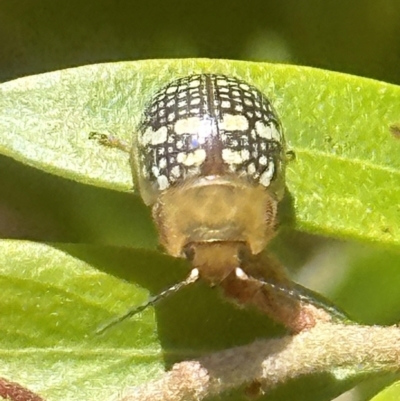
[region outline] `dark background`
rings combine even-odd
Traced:
[[[1,0],[0,5],[0,82],[23,76],[92,63],[153,58],[188,57],[204,57],[272,61],[312,66],[355,74],[400,84],[400,0],[269,0],[227,1],[149,0],[145,1],[111,0],[72,0],[65,2],[54,0],[23,0],[11,1]]]
[[[64,2],[57,0],[0,0],[0,82],[34,74],[94,63],[155,58],[206,57],[278,62],[311,66],[348,73],[400,84],[400,0],[204,0],[200,2],[193,0],[72,0]],[[97,243],[114,233],[116,242],[122,242],[118,229],[125,221],[136,221],[137,225],[149,226],[150,214],[138,206],[133,209],[141,211],[129,220],[119,211],[132,209],[132,202],[141,203],[128,195],[83,185],[56,177],[23,165],[0,155],[0,238],[24,238],[49,241]],[[390,294],[385,282],[397,284],[393,279],[396,264],[390,274],[382,275],[379,266],[390,264],[379,254],[380,263],[374,263],[375,270],[365,270],[366,260],[362,261],[347,289],[336,292],[336,296],[348,310],[363,311],[365,321],[376,323],[393,323],[398,320],[397,297],[386,309],[391,311],[387,316],[382,312],[378,294]],[[93,218],[103,230],[82,229],[76,202],[84,212],[94,203],[98,208],[98,216]],[[295,237],[291,242],[308,255],[310,250],[325,242],[323,238],[311,237],[303,234]],[[320,280],[330,281],[324,273],[331,267],[337,270],[338,262],[327,251],[325,260],[317,263],[328,268],[317,271]],[[346,254],[340,244],[333,243],[332,248],[336,256]],[[197,303],[187,302],[191,309]],[[351,297],[351,293],[365,295]],[[179,312],[179,307],[174,307],[174,313]],[[120,208],[114,212],[116,203]]]

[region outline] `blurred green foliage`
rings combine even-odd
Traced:
[[[200,3],[186,0],[122,0],[117,2],[112,0],[97,0],[58,2],[42,0],[38,3],[27,0],[0,3],[0,33],[1,51],[0,80],[80,65],[109,61],[172,57],[205,57],[284,62],[306,65],[366,76],[400,84],[400,43],[398,39],[400,30],[400,3],[396,0],[329,0],[288,0],[284,1],[264,0],[233,1],[229,0],[204,0]]]
[[[167,365],[190,354],[247,342],[256,337],[279,334],[282,330],[251,311],[240,311],[225,303],[210,289],[202,287],[180,293],[157,308],[155,318],[150,310],[135,321],[126,323],[100,340],[92,337],[90,330],[105,319],[146,298],[145,288],[154,293],[185,276],[188,265],[143,248],[156,249],[157,240],[149,212],[138,199],[128,194],[76,183],[23,165],[0,155],[0,237],[17,239],[12,242],[2,241],[1,287],[2,331],[2,375],[19,380],[54,400],[94,399],[106,388],[112,390],[149,379],[161,371],[163,359]],[[152,0],[130,1],[97,0],[64,2],[20,0],[0,3],[0,80],[4,81],[22,76],[92,63],[169,57],[210,57],[270,61],[306,65],[355,74],[400,84],[400,4],[398,0],[275,1],[271,0],[229,1],[204,0],[200,3],[181,0],[169,1]],[[372,324],[394,324],[400,319],[400,257],[398,248],[385,249],[381,244],[346,242],[297,231],[286,227],[274,245],[275,250],[299,281],[329,296],[358,320]],[[269,400],[328,400],[351,387],[363,378],[341,380],[326,375],[300,380],[277,389],[265,397]],[[352,400],[367,400],[394,377],[371,377]],[[380,396],[379,401],[399,399],[398,384]],[[327,148],[335,148],[329,132],[317,138]],[[398,206],[394,198],[391,214],[400,221]],[[392,228],[384,224],[379,229],[388,237]],[[226,400],[242,400],[240,393],[227,396]],[[41,245],[43,241],[60,242],[58,246]],[[109,247],[110,243],[136,250]],[[20,239],[31,239],[39,244],[25,243]],[[62,267],[72,268],[63,275]]]

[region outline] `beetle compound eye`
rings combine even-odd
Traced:
[[[132,157],[133,171],[144,201],[153,207],[153,213],[160,232],[161,242],[172,256],[184,256],[185,248],[188,244],[232,241],[247,243],[254,254],[260,252],[272,234],[275,225],[276,205],[283,195],[284,157],[284,142],[280,122],[269,101],[259,90],[243,81],[222,75],[200,74],[182,78],[172,82],[155,94],[145,110],[137,135]]]

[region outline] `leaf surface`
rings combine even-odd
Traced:
[[[129,192],[132,183],[128,156],[119,150],[100,147],[96,141],[87,140],[91,131],[113,134],[129,142],[135,133],[144,108],[151,97],[161,86],[180,76],[201,72],[223,73],[244,79],[262,90],[276,108],[285,129],[288,146],[296,155],[295,160],[289,163],[287,174],[287,187],[293,202],[292,210],[297,228],[311,232],[348,238],[355,238],[393,245],[400,245],[399,205],[397,201],[400,197],[400,142],[388,128],[400,120],[400,87],[368,79],[304,67],[274,64],[202,59],[155,60],[94,65],[59,71],[20,79],[0,85],[0,152],[22,162],[59,175],[86,183]]]

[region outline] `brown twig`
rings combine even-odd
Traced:
[[[17,383],[9,381],[4,378],[0,378],[0,397],[8,400],[17,401],[45,401],[41,397],[29,390]]]
[[[223,351],[195,360],[178,363],[160,379],[141,386],[124,389],[122,394],[115,396],[112,401],[200,401],[210,396],[221,394],[225,391],[255,382],[259,382],[265,391],[290,379],[309,374],[327,372],[339,367],[351,369],[355,372],[394,371],[400,370],[400,329],[396,327],[376,327],[327,323],[319,323],[313,328],[293,336],[286,336],[281,338],[257,341],[251,344]]]

